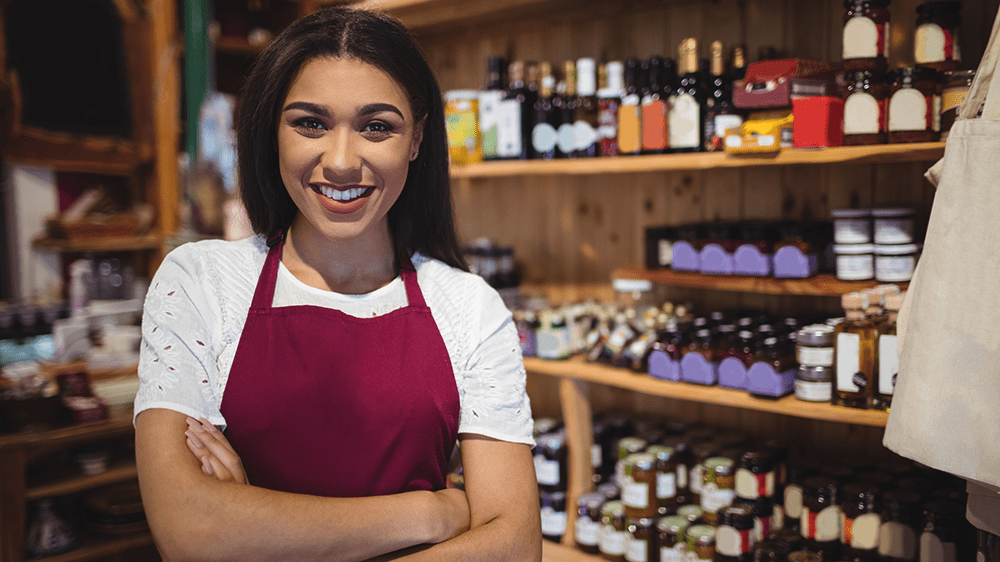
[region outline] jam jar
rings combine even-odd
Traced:
[[[685,531],[691,522],[685,517],[676,515],[659,518],[656,524],[657,532],[656,544],[659,552],[659,562],[682,562],[686,551],[685,538]]]
[[[944,84],[942,94],[941,121],[941,140],[945,141],[950,130],[957,118],[960,107],[971,87],[975,74],[974,70],[958,70],[944,72]]]
[[[704,510],[699,506],[690,504],[679,507],[677,511],[678,515],[685,518],[691,523],[699,523],[704,522]]]
[[[908,490],[893,490],[882,494],[882,526],[878,551],[880,556],[886,561],[914,561],[917,556],[919,531],[922,527],[920,518],[921,514],[920,507],[921,496],[915,492]]]
[[[931,142],[939,140],[942,83],[939,73],[932,68],[920,66],[911,66],[895,69],[892,73],[892,92],[888,106],[888,143]]]
[[[719,452],[719,445],[714,442],[709,441],[696,443],[692,448],[692,453],[693,459],[689,467],[689,477],[688,481],[691,503],[701,505],[701,495],[704,483],[705,462],[708,458],[716,456]]]
[[[785,518],[784,527],[799,531],[801,517],[804,512],[804,486],[805,480],[818,473],[819,465],[813,461],[802,461],[790,464],[788,472],[788,482],[783,489],[782,505]]]
[[[735,487],[736,497],[752,500],[760,498],[772,498],[776,492],[776,482],[775,459],[767,450],[750,450],[743,453],[740,457],[735,477]]]
[[[713,524],[717,523],[718,514],[722,509],[732,504],[735,497],[735,461],[731,458],[720,456],[707,459],[704,464],[703,486],[700,494],[701,506],[704,511],[703,516],[706,522]]]
[[[753,549],[753,562],[785,562],[789,553],[791,552],[791,547],[788,543],[777,538],[768,538],[755,543]]]
[[[601,522],[602,528],[599,538],[599,551],[602,558],[615,562],[625,562],[624,556],[627,540],[627,525],[624,510],[624,505],[618,500],[605,502],[601,509]]]
[[[883,71],[859,70],[846,73],[847,83],[843,93],[844,103],[844,145],[860,145],[883,144],[887,143],[887,107],[891,89],[887,76]]]
[[[765,497],[750,500],[737,497],[734,501],[732,505],[745,507],[750,510],[753,517],[754,528],[751,537],[753,542],[758,542],[768,537],[771,533],[775,511],[772,499]]]
[[[652,552],[655,547],[655,520],[651,518],[627,519],[627,531],[626,546],[624,557],[627,562],[649,562],[656,559],[654,553]]]
[[[534,460],[536,475],[540,490],[550,493],[566,489],[567,451],[564,430],[560,430],[540,435],[536,439],[536,446]]]
[[[734,505],[722,509],[718,515],[718,524],[715,535],[716,545],[716,551],[715,562],[748,562],[752,561],[753,532],[754,526],[752,513],[747,507]]]
[[[843,35],[843,66],[845,70],[874,69],[885,69],[889,55],[890,19],[889,0],[845,0],[844,5],[845,9]]]
[[[578,550],[592,554],[599,554],[598,544],[601,526],[601,508],[606,499],[602,493],[583,493],[578,499],[578,506],[574,529],[574,539]]]
[[[961,529],[968,528],[965,524],[965,506],[961,503],[946,501],[934,501],[924,505],[924,521],[923,532],[921,536],[921,559],[930,562],[943,562],[957,559],[957,547],[967,541]]]
[[[800,518],[800,533],[806,540],[806,547],[810,550],[823,553],[825,560],[839,554],[840,546],[840,538],[841,516],[838,501],[838,485],[836,480],[821,475],[807,478],[803,484],[804,496],[803,508]]]
[[[656,502],[658,510],[658,515],[662,516],[674,513],[678,505],[677,497],[678,453],[675,448],[667,445],[656,445],[648,448],[646,452],[654,457],[655,461],[654,467],[656,478]]]
[[[542,491],[540,493],[540,505],[541,509],[540,513],[542,534],[544,538],[556,542],[561,541],[562,537],[566,530],[567,525],[566,502],[566,493],[559,491],[550,493]]]
[[[878,487],[871,484],[859,483],[852,483],[843,486],[841,507],[842,513],[841,538],[844,554],[850,558],[856,557],[865,558],[876,556],[880,538],[881,516],[877,509],[876,503],[879,491]]]
[[[622,483],[622,501],[625,507],[625,514],[628,519],[649,518],[654,517],[658,515],[657,477],[655,466],[656,459],[651,454],[640,453],[631,455],[625,459],[625,477]]]
[[[961,26],[961,1],[930,1],[917,6],[918,15],[914,40],[914,59],[917,64],[930,67],[940,71],[957,70],[961,64],[961,52],[959,44],[959,30]]]
[[[716,551],[715,534],[715,527],[710,525],[697,525],[689,527],[686,531],[687,557],[688,562],[708,562],[714,560]],[[695,555],[691,557],[692,552]]]

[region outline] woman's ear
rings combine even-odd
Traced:
[[[424,129],[426,118],[421,118],[415,125],[410,149],[410,160],[412,161],[416,159],[419,153],[420,146],[422,142],[424,133]]]

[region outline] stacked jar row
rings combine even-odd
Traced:
[[[814,458],[789,459],[789,450],[774,440],[758,443],[737,434],[678,423],[638,423],[615,417],[595,420],[595,468],[596,492],[579,497],[574,538],[579,549],[611,560],[633,562],[684,560],[750,561],[755,560],[809,562],[853,560],[956,560],[973,542],[974,529],[964,520],[964,492],[960,480],[897,457],[879,462],[849,457],[822,464]],[[542,528],[549,540],[560,540],[565,528],[565,515],[560,516],[563,528],[551,524],[553,511],[565,506],[565,497],[560,491],[561,505],[550,501],[554,493],[542,491],[543,513],[550,511]],[[542,433],[536,453],[548,462],[564,458],[565,440],[544,438]]]

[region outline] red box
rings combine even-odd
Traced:
[[[795,80],[822,74],[821,88],[832,78],[831,68],[828,64],[798,59],[784,59],[755,62],[748,66],[745,79],[733,84],[733,104],[737,107],[747,109],[757,109],[787,107],[796,95]],[[815,85],[803,83],[799,95],[812,95],[829,94],[831,90],[815,91]]]
[[[842,98],[830,96],[812,96],[792,99],[793,114],[794,118],[793,127],[793,147],[834,147],[843,145],[843,126],[844,104]]]

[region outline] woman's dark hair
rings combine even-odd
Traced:
[[[447,145],[441,92],[433,73],[410,33],[400,22],[388,16],[368,10],[338,7],[320,11],[296,21],[281,32],[254,63],[241,92],[237,136],[240,193],[254,231],[270,238],[287,229],[297,210],[282,181],[278,163],[277,128],[282,104],[292,83],[305,63],[320,57],[352,58],[371,64],[390,75],[406,92],[415,119],[424,119],[424,134],[417,158],[410,162],[406,182],[398,199],[388,212],[388,222],[398,263],[402,263],[415,251],[458,268],[467,269],[455,231],[449,180]]]

